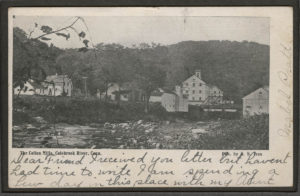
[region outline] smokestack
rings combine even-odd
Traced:
[[[199,78],[201,79],[201,71],[202,70],[198,69],[196,70],[195,71],[195,75]]]

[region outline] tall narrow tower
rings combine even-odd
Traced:
[[[201,79],[201,71],[202,70],[198,69],[196,70],[195,71],[195,75],[199,78]]]

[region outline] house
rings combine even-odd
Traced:
[[[72,94],[72,89],[73,87],[71,79],[66,75],[59,75],[55,75],[47,76],[45,80],[39,84],[36,82],[32,80],[27,80],[29,81],[25,82],[24,86],[21,90],[20,86],[16,87],[14,90],[14,94],[31,95],[36,95],[57,96],[63,96],[63,95],[67,96],[71,96]]]
[[[175,90],[177,97],[176,110],[180,112],[188,112],[188,100],[187,96],[183,94],[182,88],[180,86],[176,86],[175,89]]]
[[[201,75],[201,70],[196,70],[194,75],[191,76],[187,79],[181,84],[183,94],[187,96],[188,97],[189,105],[205,105],[222,104],[223,102],[223,91],[221,90],[216,86],[209,84],[208,84],[202,80]]]
[[[265,113],[268,114],[269,112],[269,88],[268,86],[264,86],[254,91],[241,99],[243,99],[243,116],[251,116],[257,114],[259,114],[257,115]]]
[[[161,105],[165,108],[167,112],[176,112],[176,100],[177,96],[176,93],[170,91],[168,92],[164,92],[161,97]]]
[[[127,82],[122,84],[114,83],[109,83],[108,86],[107,92],[103,91],[104,92],[100,92],[98,89],[97,96],[98,98],[105,99],[106,94],[107,96],[107,98],[112,101],[119,101],[117,100],[124,101],[135,101],[133,102],[143,101],[144,99],[143,100],[144,97],[142,91],[138,89],[137,84],[136,84],[132,82]]]
[[[124,90],[124,88],[120,85],[116,83],[110,83],[108,84],[107,95],[108,99],[114,101],[116,101],[119,97],[120,99],[120,100],[124,101],[128,101],[128,95],[126,94],[117,93]],[[106,95],[106,94],[106,92],[101,95],[104,96]]]
[[[156,90],[151,93],[149,101],[150,102],[156,103],[155,102],[161,103],[162,101],[162,96],[164,92],[164,90],[160,88]]]
[[[66,75],[59,75],[55,74],[57,75],[51,75],[46,77],[46,79],[43,83],[44,89],[40,89],[40,92],[38,92],[39,95],[58,96],[71,96],[72,94],[73,85],[72,84],[72,80]]]
[[[152,102],[156,102],[161,103],[161,105],[165,108],[167,112],[188,112],[188,100],[182,93],[181,88],[177,87],[176,86],[175,92],[168,90],[159,88],[151,94],[149,101]]]
[[[28,81],[24,83],[24,88],[23,86],[22,90],[20,86],[15,87],[14,90],[14,94],[17,95],[32,95],[36,94],[36,91],[41,88],[40,85],[39,85],[32,80],[28,80]]]

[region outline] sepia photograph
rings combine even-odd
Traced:
[[[12,109],[12,148],[127,149],[165,149],[224,150],[269,150],[269,104],[270,40],[270,17],[226,16],[178,16],[42,16],[14,15],[12,20],[13,28],[12,92],[13,96]]]

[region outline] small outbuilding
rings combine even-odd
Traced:
[[[254,91],[243,98],[243,116],[245,117],[255,115],[264,114],[268,114],[269,112],[269,88],[268,86],[264,86]]]

